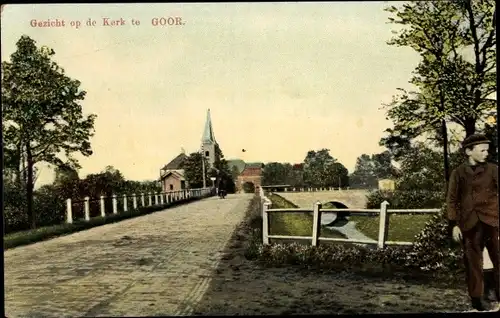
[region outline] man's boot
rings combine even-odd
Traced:
[[[483,311],[487,310],[484,305],[481,298],[477,297],[472,297],[471,300],[471,304],[473,308],[479,311]]]

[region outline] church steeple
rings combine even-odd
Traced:
[[[214,134],[210,114],[210,109],[208,109],[207,114],[206,121],[202,137],[202,143],[201,148],[202,152],[207,159],[210,167],[213,167],[218,155],[218,153],[216,150],[218,147]]]
[[[205,126],[202,138],[202,142],[203,144],[216,143],[212,125],[211,120],[210,113],[210,109],[208,109],[207,114]]]

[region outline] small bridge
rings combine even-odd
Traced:
[[[330,208],[343,208],[366,209],[368,190],[336,190],[310,191],[291,192],[289,191],[276,193],[278,194],[287,200],[295,204],[301,208],[312,208],[317,201],[323,204],[331,203],[332,207]],[[330,225],[340,217],[344,217],[350,213],[348,212],[344,212],[345,215],[333,213],[324,213],[321,222],[324,225]]]
[[[341,203],[350,208],[362,209],[366,208],[368,190],[340,190],[336,189],[336,190],[297,192],[279,192],[278,194],[288,200],[300,207],[309,208],[313,206],[318,201],[323,204],[334,201]]]

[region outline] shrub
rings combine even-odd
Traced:
[[[257,258],[262,265],[269,266],[274,266],[297,265],[307,268],[313,268],[325,270],[339,269],[356,271],[377,267],[380,269],[393,270],[397,268],[401,268],[404,264],[405,256],[408,252],[409,247],[388,247],[384,250],[380,250],[368,247],[344,244],[327,244],[315,246],[292,243],[290,244],[275,244],[260,246]]]
[[[11,182],[5,182],[4,187],[4,216],[4,229],[5,233],[10,233],[16,231],[27,230],[30,226],[26,212],[26,194],[23,188],[20,186]]]
[[[445,210],[444,206],[441,212],[432,216],[432,217],[426,224],[423,230],[417,236],[414,244],[408,256],[405,266],[410,267],[418,268],[426,271],[443,269],[452,271],[463,270],[462,253],[459,245],[451,242],[448,224],[445,215]]]
[[[37,217],[37,226],[41,227],[45,226],[49,226],[59,224],[64,222],[66,217],[66,203],[64,198],[58,193],[57,189],[52,186],[43,186],[35,192],[34,199],[34,206],[33,204],[34,211]]]
[[[412,191],[401,190],[391,191],[385,191],[377,190],[369,193],[367,197],[367,209],[378,209],[381,203],[386,200],[390,203],[390,207],[400,209],[423,208],[440,208],[444,198],[444,193],[442,192],[418,190]]]

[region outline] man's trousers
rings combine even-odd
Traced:
[[[483,296],[484,288],[483,265],[483,251],[486,246],[491,261],[493,265],[493,278],[494,290],[498,297],[500,284],[499,277],[500,244],[498,227],[493,227],[480,221],[473,228],[468,231],[462,233],[463,239],[464,260],[466,273],[466,280],[468,288],[468,293],[471,298],[478,298]]]

